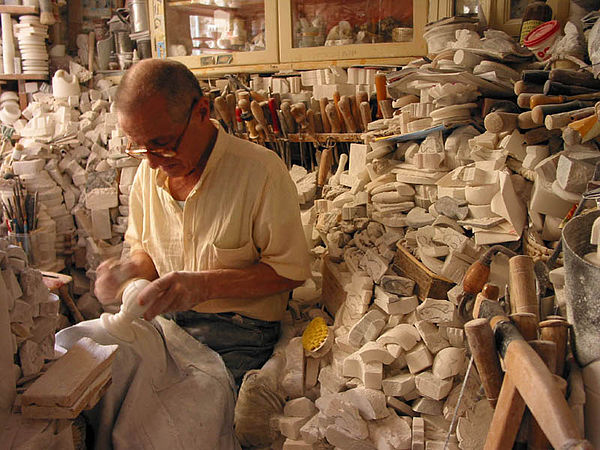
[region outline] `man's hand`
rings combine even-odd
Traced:
[[[103,304],[108,304],[118,302],[117,296],[123,283],[132,277],[132,268],[130,263],[121,261],[115,258],[110,258],[99,265],[96,270],[96,280],[94,286],[94,292],[99,301]]]
[[[196,272],[176,271],[168,274],[152,282],[150,285],[146,286],[138,296],[137,300],[140,305],[150,304],[149,309],[145,312],[144,318],[149,321],[157,315],[169,312],[182,311],[186,311],[191,309],[196,305],[208,299],[209,299],[208,286],[206,272]]]

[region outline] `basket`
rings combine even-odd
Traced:
[[[532,257],[535,261],[540,260],[546,263],[554,251],[555,250],[546,246],[539,233],[532,229],[526,229],[523,241],[523,253]],[[564,266],[562,252],[556,260],[556,266]]]

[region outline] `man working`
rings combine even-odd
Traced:
[[[119,86],[116,103],[119,125],[129,138],[128,154],[143,158],[131,189],[129,223],[125,238],[131,247],[129,260],[117,264],[104,262],[97,268],[96,295],[103,302],[113,302],[123,281],[134,278],[143,278],[154,281],[139,294],[138,302],[151,305],[144,316],[148,320],[165,313],[195,338],[219,353],[239,384],[245,371],[262,366],[270,356],[279,336],[279,323],[286,308],[289,291],[299,285],[310,276],[308,252],[300,220],[296,189],[284,165],[276,154],[263,147],[229,135],[209,118],[210,106],[193,74],[183,64],[161,60],[143,60],[125,74]]]

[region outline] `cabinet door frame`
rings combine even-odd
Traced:
[[[174,57],[169,56],[169,59],[175,60],[181,62],[191,69],[197,69],[211,67],[221,67],[263,64],[274,64],[278,63],[279,50],[278,21],[278,0],[264,0],[265,10],[265,39],[266,49],[261,51],[233,52],[226,54],[231,56],[230,64],[206,64],[206,55],[193,55]],[[167,53],[167,44],[166,40],[168,24],[165,24],[166,9],[169,5],[169,2],[164,0],[152,0],[153,6],[153,13],[160,14],[162,11],[162,16],[156,17],[153,21],[153,57],[164,57]],[[213,55],[216,62],[218,55]]]
[[[427,54],[427,46],[423,36],[424,30],[428,15],[428,2],[421,0],[413,0],[413,42],[398,42],[374,44],[353,44],[344,46],[295,48],[293,46],[292,0],[279,0],[279,23],[280,49],[279,58],[282,63],[321,61],[358,60],[367,60],[375,58],[419,57]]]
[[[518,37],[521,23],[521,18],[510,18],[511,4],[511,0],[481,0],[480,7],[488,21],[488,25],[492,28],[504,31],[508,34],[514,37]],[[565,0],[547,0],[548,5],[553,9],[553,17],[560,22],[563,28],[569,18],[570,2]],[[435,11],[430,11],[430,21],[441,19],[455,13],[455,0],[430,0],[431,3],[436,5],[437,9],[437,16]]]

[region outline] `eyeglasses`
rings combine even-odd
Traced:
[[[163,158],[171,158],[176,156],[178,148],[189,126],[194,108],[197,102],[195,99],[190,108],[185,127],[182,132],[170,148],[158,148],[150,150],[145,146],[140,146],[130,141],[125,149],[125,153],[130,156],[140,159],[148,156],[149,155],[157,156]]]

